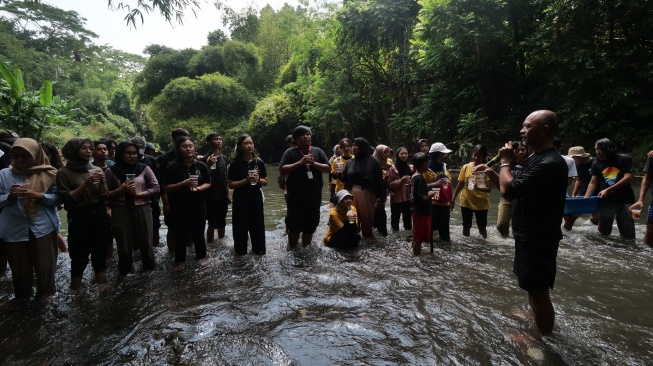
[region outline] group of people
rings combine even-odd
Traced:
[[[413,234],[412,252],[419,256],[423,243],[433,243],[433,230],[443,242],[450,242],[449,218],[459,196],[465,236],[469,236],[475,218],[479,234],[486,239],[491,188],[496,187],[502,193],[496,229],[507,237],[511,220],[516,247],[514,269],[521,287],[528,292],[538,329],[545,334],[552,330],[554,314],[548,292],[555,280],[556,258],[568,187],[576,176],[572,196],[600,196],[600,207],[596,215],[599,232],[609,236],[615,215],[621,236],[635,238],[632,211],[641,209],[653,172],[652,157],[648,159],[639,200],[635,201],[630,184],[634,171],[631,157],[617,153],[613,142],[604,138],[595,144],[596,158],[591,158],[582,147],[572,147],[566,157],[562,157],[553,137],[558,121],[553,111],[535,111],[525,119],[521,132],[522,142],[507,143],[491,161],[486,147],[477,144],[471,152],[472,161],[461,168],[454,185],[447,163],[451,151],[442,143],[419,140],[411,161],[407,147],[398,147],[393,160],[391,147],[380,144],[373,148],[365,138],[341,139],[330,160],[321,148],[313,146],[311,128],[301,125],[293,130],[279,165],[281,186],[285,191],[287,209],[285,221],[289,247],[309,246],[320,222],[324,174],[328,173],[331,195],[328,227],[322,242],[329,247],[356,248],[362,238],[374,238],[374,230],[387,236],[386,201],[390,200],[391,230],[398,231],[400,223]],[[264,195],[261,188],[268,184],[267,168],[256,152],[252,135],[239,135],[233,156],[228,158],[222,153],[223,139],[216,131],[205,136],[206,149],[200,153],[187,130],[179,128],[171,131],[173,149],[155,158],[147,153],[148,144],[141,136],[116,144],[111,140],[69,139],[61,150],[65,165],[54,146],[19,137],[10,131],[0,131],[0,169],[0,226],[1,252],[11,267],[16,300],[31,298],[34,272],[37,279],[37,298],[44,299],[53,294],[57,252],[67,247],[59,232],[59,209],[66,210],[68,221],[68,248],[71,261],[71,289],[78,289],[90,258],[97,283],[104,283],[107,264],[115,238],[120,276],[134,272],[132,251],[140,250],[143,270],[156,269],[153,247],[158,245],[161,207],[167,228],[167,247],[178,263],[185,262],[187,247],[194,245],[197,260],[206,257],[206,242],[225,237],[226,217],[231,203],[234,250],[237,255],[247,254],[250,241],[252,254],[265,255]],[[645,243],[651,245],[653,209],[649,208]],[[564,229],[571,230],[577,216],[564,214]]]

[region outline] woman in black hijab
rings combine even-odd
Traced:
[[[373,238],[373,225],[375,210],[376,207],[384,207],[386,198],[386,188],[383,180],[381,168],[378,161],[371,156],[371,150],[368,141],[360,137],[354,139],[353,146],[353,153],[354,157],[348,161],[344,170],[344,175],[345,187],[354,197],[353,205],[358,209],[358,220],[360,224],[362,234],[364,238]]]
[[[157,179],[151,169],[146,165],[138,162],[138,146],[131,142],[121,142],[116,149],[114,165],[106,170],[106,181],[110,191],[108,196],[112,214],[111,221],[112,231],[116,240],[119,258],[118,265],[120,275],[126,275],[134,272],[132,252],[135,248],[140,250],[144,270],[150,270],[156,268],[153,250],[153,234],[152,230],[153,222],[150,197],[159,193],[159,187]]]
[[[93,167],[90,162],[94,148],[93,140],[77,137],[69,140],[62,148],[62,154],[67,160],[66,165],[57,171],[56,178],[57,190],[67,212],[69,253],[71,260],[71,289],[75,290],[81,287],[83,274],[91,255],[91,261],[95,274],[96,282],[100,284],[105,282],[106,261],[107,249],[111,242],[110,220],[104,202],[108,193],[103,170]]]

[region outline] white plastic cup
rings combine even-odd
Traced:
[[[199,175],[196,175],[192,174],[194,175],[189,175],[189,178],[194,180],[193,181],[190,189],[197,188],[198,184],[198,181]]]
[[[434,187],[432,190],[436,193],[433,196],[433,200],[437,201],[439,199],[440,189],[439,187]]]
[[[476,186],[479,188],[485,188],[487,187],[486,182],[486,176],[485,172],[476,172],[478,173],[474,173],[474,178],[476,182]]]
[[[90,168],[89,173],[94,176],[98,175],[102,173],[102,169],[99,167],[95,167],[91,169]],[[96,186],[99,185],[99,180],[95,181],[92,183]]]
[[[252,170],[248,170],[248,177],[250,178],[254,176],[257,172],[257,170],[253,169]],[[250,185],[255,185],[259,182],[252,180],[250,181]]]

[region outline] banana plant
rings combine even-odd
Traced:
[[[13,130],[21,136],[40,140],[45,129],[67,123],[77,111],[74,107],[78,102],[66,102],[57,97],[53,96],[53,89],[51,81],[45,81],[42,88],[38,91],[31,91],[25,90],[22,73],[19,68],[11,72],[5,64],[0,62],[0,69],[3,79],[0,79],[0,128]]]

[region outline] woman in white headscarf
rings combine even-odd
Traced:
[[[55,292],[55,275],[57,248],[57,235],[59,224],[57,212],[58,196],[55,183],[56,169],[52,167],[39,144],[33,139],[23,138],[15,141],[11,150],[12,164],[10,168],[0,171],[0,206],[3,210],[0,214],[0,236],[5,242],[5,248],[11,270],[16,300],[28,300],[32,294],[32,283],[35,272],[37,280],[36,297],[41,300],[46,299]]]

